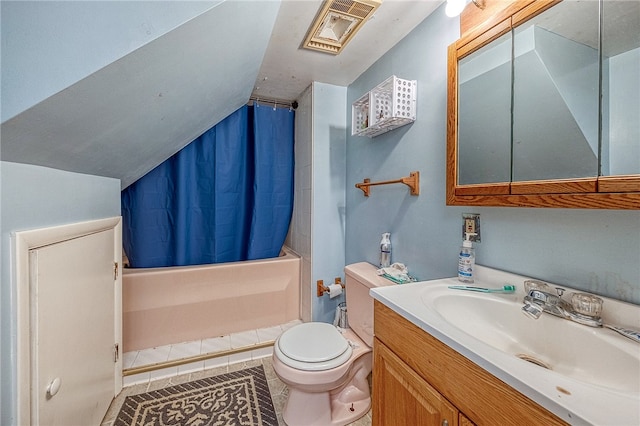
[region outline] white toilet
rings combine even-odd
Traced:
[[[372,368],[373,324],[373,299],[369,294],[370,288],[394,284],[377,275],[375,266],[365,262],[345,266],[345,287],[349,328],[342,333],[330,323],[313,322],[297,325],[283,332],[274,344],[273,367],[278,377],[288,385],[289,393],[283,415],[288,426],[310,426],[345,425],[367,414],[371,404],[369,384],[367,378]]]

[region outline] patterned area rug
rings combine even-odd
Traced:
[[[126,397],[113,426],[171,425],[190,426],[228,425],[271,426],[278,424],[263,367],[259,366],[235,372],[198,380],[145,393]]]

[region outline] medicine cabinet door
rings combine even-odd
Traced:
[[[585,186],[585,190],[593,192],[598,174],[599,133],[599,97],[598,2],[564,1],[514,28],[513,65],[513,139],[512,182],[590,178],[591,185]],[[512,193],[518,193],[518,185],[512,185]]]
[[[458,136],[458,172],[457,181],[459,185],[490,184],[504,183],[504,193],[508,193],[508,185],[511,178],[511,33],[508,32],[495,41],[461,59],[458,66],[458,115],[459,119]]]
[[[494,13],[450,46],[448,54],[447,205],[485,206],[640,209],[640,24],[640,1],[582,1],[532,0],[508,3],[505,9]]]
[[[602,21],[603,25],[602,46],[603,75],[602,84],[602,133],[601,176],[640,175],[640,1],[613,1],[609,0],[602,3]]]

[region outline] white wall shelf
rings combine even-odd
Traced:
[[[365,94],[352,104],[352,135],[374,137],[399,127],[415,121],[416,113],[417,81],[401,79],[393,75]]]

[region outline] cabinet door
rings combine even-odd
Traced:
[[[395,425],[458,426],[458,410],[415,372],[404,363],[382,343],[375,339],[374,344],[373,407],[373,426]]]
[[[468,418],[463,414],[461,413],[459,413],[459,426],[475,426],[475,424]]]
[[[32,380],[31,384],[32,424],[52,425],[82,425],[99,424],[114,397],[115,375],[121,373],[114,357],[114,345],[118,336],[114,329],[115,317],[118,308],[115,302],[114,251],[114,230],[110,229],[81,237],[35,249],[30,252],[32,300],[31,307],[34,320],[31,324],[32,348]],[[55,380],[60,391],[50,391]],[[69,259],[83,259],[75,263]]]

